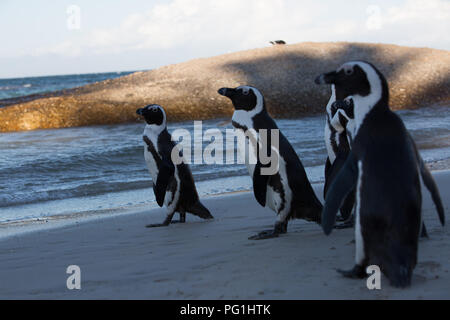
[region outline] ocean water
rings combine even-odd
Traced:
[[[87,85],[92,83],[127,75],[133,72],[112,72],[110,73],[100,73],[88,74],[70,75],[54,76],[34,77],[10,79],[0,79],[0,100],[10,98],[15,98],[32,94],[45,93]],[[3,104],[0,102],[0,106]]]
[[[79,212],[100,212],[118,208],[155,207],[155,200],[151,185],[151,179],[144,162],[142,135],[144,123],[107,126],[101,126],[9,133],[0,133],[0,223],[59,215],[68,215]],[[450,158],[450,107],[435,107],[398,112],[413,136],[425,161],[432,161]],[[324,116],[319,115],[295,119],[278,119],[277,123],[300,157],[312,182],[323,181],[323,167],[326,157],[326,152],[323,140]],[[244,166],[239,164],[224,164],[218,165],[192,164],[191,167],[200,196],[251,189],[251,181]],[[225,130],[231,128],[230,124],[224,124],[224,119],[203,121],[203,132],[212,128],[219,128],[225,138]],[[180,128],[189,130],[193,134],[193,121],[180,123],[169,123],[169,131]]]
[[[144,123],[107,126],[101,126],[9,133],[0,133],[0,223],[80,213],[100,213],[118,209],[148,208],[156,206],[152,187],[152,182],[144,161],[142,135]],[[450,107],[431,107],[418,110],[398,112],[413,135],[425,160],[430,161],[450,158]],[[280,119],[277,123],[300,157],[312,182],[322,182],[326,152],[323,140],[324,116],[311,116],[293,120]],[[0,79],[0,107],[2,99],[21,97],[27,95],[71,88],[130,74],[131,72],[106,73],[9,79]],[[192,164],[191,167],[200,196],[204,196],[251,189],[251,180],[243,164]],[[221,119],[204,121],[202,134],[208,129],[219,128],[225,138],[225,129],[231,129],[231,124]],[[193,135],[193,121],[169,124],[169,132],[179,128],[187,129]]]

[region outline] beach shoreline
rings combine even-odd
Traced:
[[[0,222],[0,240],[32,232],[37,232],[50,229],[57,228],[98,220],[111,218],[122,215],[133,214],[137,212],[158,210],[159,208],[155,201],[143,204],[137,204],[121,207],[83,211],[74,211],[74,213],[53,215],[43,217]],[[436,161],[427,162],[428,169],[432,172],[450,171],[450,158]],[[230,195],[246,193],[251,193],[252,189],[246,189],[237,191],[223,192],[215,194],[210,194],[200,197],[205,199],[221,197],[226,197]],[[316,191],[323,187],[323,181],[311,182]]]
[[[423,212],[430,238],[419,240],[419,262],[414,273],[412,287],[403,290],[390,287],[386,278],[382,277],[382,290],[368,290],[364,280],[351,280],[340,277],[333,269],[352,267],[354,254],[353,229],[336,230],[326,238],[319,225],[295,219],[289,225],[287,234],[275,239],[251,242],[247,237],[273,225],[275,217],[271,210],[259,206],[250,192],[239,192],[227,195],[205,197],[202,200],[216,218],[212,221],[204,221],[188,214],[187,224],[147,230],[144,225],[163,221],[165,209],[146,209],[89,220],[84,220],[62,226],[12,235],[0,240],[0,253],[2,257],[0,299],[259,299],[450,299],[450,252],[450,230],[448,226],[441,227],[428,192],[423,190]],[[450,170],[433,171],[447,213],[450,203]],[[66,267],[77,264],[82,270],[81,290],[68,290],[66,286]],[[322,184],[314,184],[315,193],[321,198]]]

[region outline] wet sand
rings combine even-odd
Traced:
[[[275,239],[256,241],[247,240],[248,236],[272,226],[275,218],[274,212],[259,206],[250,192],[204,198],[203,202],[216,218],[212,221],[203,221],[188,215],[186,224],[177,224],[166,228],[146,229],[145,224],[161,222],[164,217],[164,209],[147,210],[88,221],[81,220],[62,227],[49,227],[0,239],[0,299],[259,299],[450,299],[450,230],[448,225],[441,227],[428,192],[423,191],[423,211],[430,239],[420,239],[419,262],[414,272],[412,286],[404,290],[390,287],[386,278],[382,277],[380,290],[367,290],[366,281],[345,279],[335,272],[335,268],[351,268],[354,260],[354,233],[352,229],[335,231],[327,238],[318,225],[297,220],[290,223],[287,234]],[[450,171],[438,171],[433,173],[439,186],[448,220],[450,200]],[[66,268],[70,265],[78,265],[81,269],[81,290],[68,290]],[[321,195],[322,185],[315,185],[316,194]]]

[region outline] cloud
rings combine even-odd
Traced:
[[[36,48],[29,53],[31,56],[36,57],[44,55],[58,55],[70,57],[75,57],[79,56],[82,52],[81,46],[76,44],[71,41],[65,41],[58,44],[52,46]]]
[[[382,30],[386,30],[386,33],[395,43],[416,46],[428,46],[441,48],[450,50],[450,38],[447,31],[450,30],[450,1],[440,0],[411,0],[400,6],[395,6],[388,8],[382,18]]]
[[[178,50],[181,56],[185,50],[210,54],[247,49],[268,45],[269,40],[282,39],[290,43],[305,41],[351,41],[384,42],[416,46],[426,46],[450,49],[450,41],[447,33],[450,28],[450,2],[443,0],[408,0],[396,5],[374,5],[370,2],[364,3],[360,2],[350,8],[334,1],[324,2],[300,0],[273,1],[269,0],[237,0],[219,1],[197,0],[173,0],[167,3],[155,5],[150,11],[129,15],[114,28],[92,30],[82,37],[55,45],[34,50],[33,55],[55,54],[71,56],[90,54],[120,53],[138,51]]]

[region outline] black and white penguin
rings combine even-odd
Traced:
[[[349,271],[340,271],[345,277],[362,278],[366,276],[366,266],[371,265],[378,265],[394,286],[403,287],[410,285],[413,270],[417,262],[418,240],[422,223],[421,206],[422,199],[421,194],[420,176],[431,194],[436,206],[441,223],[445,224],[444,212],[438,189],[430,173],[425,166],[409,133],[401,120],[389,107],[389,95],[387,82],[383,75],[370,63],[362,61],[352,61],[344,64],[336,70],[320,76],[321,82],[335,85],[336,89],[351,97],[354,104],[355,129],[352,148],[344,165],[328,191],[322,216],[322,226],[326,235],[330,234],[334,225],[337,212],[346,196],[356,187],[355,240],[356,245],[355,266]]]
[[[325,165],[325,181],[323,195],[325,199],[329,188],[329,187],[336,176],[342,167],[350,151],[351,147],[352,136],[354,129],[353,102],[351,99],[342,100],[345,99],[340,92],[336,93],[335,85],[331,85],[331,89],[332,93],[330,98],[326,107],[326,122],[324,136],[328,156]],[[339,228],[353,227],[352,213],[355,201],[355,192],[351,192],[345,200],[340,210],[341,214],[340,220],[344,222],[335,227]],[[320,85],[320,80],[318,77],[315,82]],[[339,99],[337,99],[337,94],[339,94]]]
[[[269,115],[266,109],[264,98],[260,91],[253,87],[247,86],[242,86],[235,88],[221,88],[218,92],[231,100],[235,109],[232,119],[233,126],[237,129],[249,133],[253,140],[258,142],[258,147],[252,148],[249,142],[249,154],[253,153],[256,160],[254,165],[249,161],[247,153],[240,147],[240,151],[246,154],[246,163],[249,173],[253,180],[253,190],[256,199],[263,207],[267,206],[277,213],[277,219],[273,230],[267,230],[249,238],[254,240],[272,238],[287,232],[288,219],[300,218],[320,223],[322,205],[316,196],[300,160],[295,151],[285,137],[279,130],[275,122]],[[259,151],[262,147],[268,156],[275,152],[278,164],[278,169],[275,174],[267,175],[262,174],[262,170],[266,165],[262,164]],[[272,135],[272,130],[278,130],[279,139],[278,144],[270,139]],[[267,144],[261,143],[260,137],[263,129],[267,130]]]
[[[137,114],[143,116],[146,122],[146,126],[144,130],[143,139],[145,143],[144,156],[151,176],[153,181],[153,188],[157,203],[161,208],[164,204],[167,208],[167,216],[163,223],[159,224],[151,224],[146,227],[154,227],[167,226],[171,223],[179,222],[185,223],[186,211],[204,219],[211,219],[213,218],[208,209],[204,207],[200,201],[189,166],[183,162],[175,165],[172,159],[172,150],[179,147],[172,140],[171,135],[167,130],[165,112],[161,106],[153,104],[137,110]],[[175,212],[179,212],[180,216],[180,221],[171,221]]]

